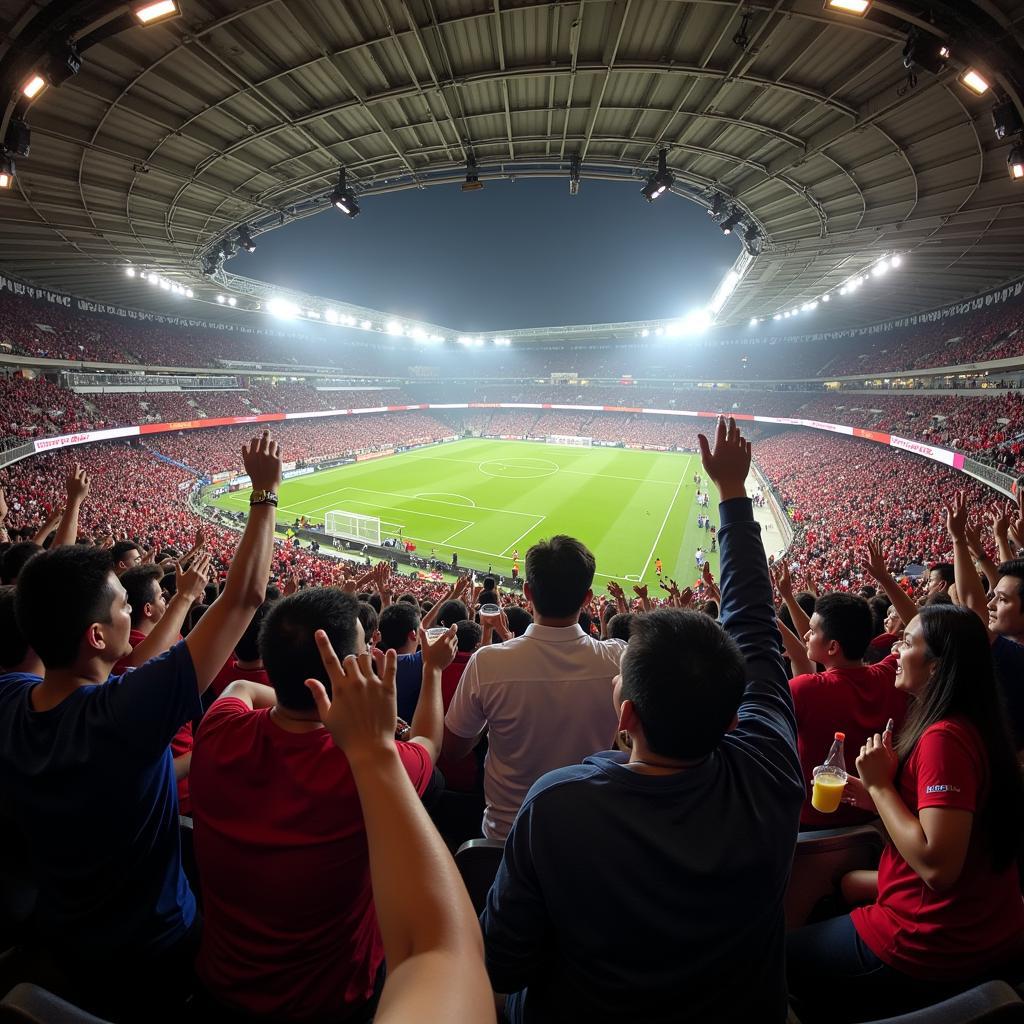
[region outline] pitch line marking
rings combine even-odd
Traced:
[[[342,487],[294,502],[289,508],[294,508],[312,501],[321,499],[348,491],[381,495],[400,499],[400,504],[416,500],[418,496],[394,492],[365,488],[352,485]],[[500,513],[506,515],[526,516],[535,518],[537,514],[473,505],[474,510]],[[417,500],[445,505],[450,507],[467,508],[471,507],[457,503],[428,498],[420,498]],[[362,504],[372,504],[367,501]]]
[[[446,495],[450,497],[454,497],[461,498],[465,504],[464,507],[468,507],[477,508],[476,504],[474,500],[466,496],[453,492],[421,492],[411,496],[416,499],[433,500],[430,495]],[[457,505],[460,503],[446,502],[437,502],[440,503]]]
[[[539,515],[537,521],[506,547],[498,557],[505,557],[510,548],[514,548],[521,540],[540,526],[544,522],[547,517],[544,515]]]
[[[660,528],[657,534],[653,545],[642,570],[639,577],[643,579],[646,573],[662,535],[674,506],[683,482],[683,478],[681,476],[678,482],[672,499],[669,505]]]

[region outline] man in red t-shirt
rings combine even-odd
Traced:
[[[245,632],[236,645],[232,656],[214,679],[207,692],[210,696],[208,703],[220,696],[228,684],[236,680],[246,680],[270,686],[270,681],[260,656],[258,640],[263,621],[272,603],[269,599],[263,603],[257,611]]]
[[[348,761],[322,726],[305,680],[314,678],[331,688],[314,637],[324,630],[340,659],[356,655],[370,663],[355,598],[335,588],[306,588],[275,603],[268,612],[260,636],[260,654],[274,689],[251,682],[233,681],[206,714],[197,736],[191,771],[196,854],[202,885],[205,921],[197,971],[208,991],[218,1003],[248,1014],[293,1022],[362,1021],[373,1013],[382,975],[383,949],[374,908],[362,812]],[[396,742],[402,763],[419,794],[426,791],[443,734],[441,674],[455,655],[454,628],[430,645],[423,634],[423,680],[408,743]]]
[[[801,828],[832,828],[863,823],[874,815],[845,804],[832,814],[820,813],[811,806],[811,782],[814,767],[821,764],[829,752],[836,731],[844,732],[848,772],[854,773],[853,761],[868,736],[884,730],[890,717],[897,732],[907,713],[907,696],[895,688],[896,657],[891,654],[876,665],[864,665],[862,660],[874,633],[871,609],[864,597],[847,593],[828,593],[818,598],[805,635],[807,661],[801,667],[794,658],[794,671],[806,669],[790,681],[798,729],[798,750],[808,793],[801,814]],[[811,671],[815,662],[825,666],[825,672]]]
[[[481,645],[482,630],[479,624],[467,619],[457,623],[457,652],[453,661],[444,671],[442,677],[442,701],[446,713],[472,653]],[[437,766],[444,776],[447,789],[463,793],[482,792],[480,785],[480,762],[475,751],[458,759],[447,758],[442,754],[438,759]]]

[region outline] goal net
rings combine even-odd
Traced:
[[[328,511],[325,515],[325,531],[328,535],[379,546],[381,542],[381,522],[379,517],[362,515],[342,510]]]
[[[593,447],[593,437],[561,435],[548,435],[546,438],[546,443],[559,445],[585,447]]]

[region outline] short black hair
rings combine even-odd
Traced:
[[[739,708],[746,682],[746,662],[738,645],[719,624],[703,613],[677,609],[659,609],[633,619],[629,642],[621,660],[622,698],[633,703],[650,750],[660,756],[684,759],[701,758],[711,753],[719,744]]]
[[[397,601],[412,604],[419,608],[419,602],[415,594],[408,592],[406,592],[398,596]]]
[[[306,711],[315,709],[315,703],[304,683],[307,678],[319,679],[330,695],[330,682],[315,641],[315,632],[320,629],[326,632],[339,659],[356,653],[357,629],[357,602],[353,596],[333,587],[302,589],[273,603],[264,618],[259,637],[259,653],[280,705],[291,710]]]
[[[492,576],[486,576],[483,581],[483,591],[494,591],[496,588],[496,579]]]
[[[71,545],[40,553],[29,560],[19,576],[15,604],[18,623],[27,641],[48,670],[65,668],[75,663],[82,638],[89,626],[96,622],[109,623],[115,592],[112,581],[113,563],[109,550]],[[61,597],[61,613],[55,616],[53,603],[56,595]]]
[[[526,556],[526,581],[530,588],[533,606],[539,614],[554,618],[565,618],[578,614],[592,585],[596,567],[594,556],[580,541],[566,535],[556,535],[548,540],[540,541],[529,549]]]
[[[141,550],[139,546],[135,541],[123,540],[115,543],[110,550],[112,563],[115,565],[123,559],[126,554],[133,550],[137,551],[141,554]]]
[[[41,546],[32,541],[22,541],[11,545],[4,551],[0,565],[0,580],[5,586],[16,583],[22,569],[31,558],[43,550]]]
[[[888,598],[883,596],[875,596],[868,599],[869,606],[872,613],[873,630],[875,637],[884,634],[884,622],[889,610],[891,604]]]
[[[505,613],[509,628],[516,638],[517,637],[524,635],[527,629],[533,622],[533,616],[524,609],[516,605],[512,605],[505,609]]]
[[[480,645],[483,633],[482,628],[478,623],[467,618],[456,623],[457,650],[461,653],[469,653],[475,650]]]
[[[127,600],[131,608],[131,623],[134,628],[142,622],[144,604],[154,601],[154,584],[158,595],[164,573],[162,568],[156,565],[148,564],[135,566],[123,572],[120,578],[127,595]]]
[[[378,630],[379,617],[376,609],[366,601],[358,600],[357,615],[362,624],[367,643],[371,643],[373,635]]]
[[[942,580],[949,585],[953,585],[955,581],[955,573],[953,564],[943,562],[931,564],[928,572],[937,572]]]
[[[420,616],[418,607],[406,602],[395,602],[383,609],[380,613],[378,627],[381,635],[379,645],[382,650],[398,649],[406,644],[409,632],[415,633],[420,624]]]
[[[1017,592],[1020,608],[1024,611],[1024,557],[1001,562],[997,567],[999,578],[1006,576],[1010,576],[1016,579],[1018,584],[1017,588]]]
[[[845,658],[852,660],[861,660],[874,635],[873,613],[866,599],[855,594],[838,592],[832,592],[820,596],[816,601],[814,612],[819,618],[824,635],[839,644]]]
[[[460,600],[448,600],[443,603],[436,618],[437,625],[447,627],[465,620],[469,618],[469,613],[465,604]]]
[[[235,645],[234,652],[238,660],[248,662],[260,659],[259,638],[263,622],[274,601],[265,600],[256,610],[242,635]]]
[[[0,670],[11,671],[26,658],[30,646],[18,624],[15,612],[15,601],[16,589],[12,586],[2,586],[0,590]]]
[[[634,613],[627,612],[614,614],[607,620],[606,632],[608,638],[621,640],[625,642],[629,642],[631,635],[634,621],[636,617]]]
[[[954,602],[948,592],[942,591],[930,594],[923,603],[923,607],[939,605],[953,605]]]

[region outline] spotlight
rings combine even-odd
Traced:
[[[829,294],[825,294],[824,296],[823,294],[821,301],[826,303],[830,301],[830,296]]]
[[[713,218],[718,218],[725,212],[725,203],[721,194],[714,193],[710,203],[707,207],[707,214]]]
[[[251,230],[248,225],[244,225],[238,229],[238,240],[240,247],[250,254],[255,251],[256,246],[251,236]]]
[[[230,296],[227,301],[228,301],[228,305],[233,307],[237,305],[237,300],[235,296]]]
[[[898,268],[901,266],[902,260],[901,256],[896,255],[891,258],[890,262],[891,268]]]
[[[284,319],[292,319],[298,316],[300,311],[297,305],[289,300],[280,298],[272,298],[267,304],[267,312],[274,316]]]
[[[916,66],[920,67],[934,75],[938,75],[946,66],[950,53],[948,47],[940,43],[932,36],[923,37],[916,29],[912,29],[908,35],[903,52],[903,64],[909,70]]]
[[[757,255],[760,250],[760,246],[761,238],[759,229],[754,225],[750,225],[744,234],[744,248],[749,255]]]
[[[155,0],[156,1],[134,6],[132,13],[142,25],[149,26],[179,15],[180,13],[175,0]]]
[[[572,156],[570,163],[569,186],[569,195],[574,196],[578,194],[580,185],[580,180],[581,162],[580,155],[578,152]]]
[[[832,11],[860,16],[864,16],[870,8],[872,0],[826,0],[824,9]]]
[[[220,294],[216,296],[216,301],[220,304],[224,304],[226,301],[226,297]]]
[[[66,81],[80,72],[82,63],[81,57],[74,45],[68,42],[63,50],[56,51],[49,60],[45,73],[47,82],[50,86],[58,87]]]
[[[721,229],[725,235],[731,234],[733,229],[739,224],[742,219],[742,212],[735,210],[720,224]]]
[[[345,167],[340,167],[338,182],[330,197],[332,205],[350,218],[355,218],[360,212],[360,208],[354,193],[346,184],[346,176]]]
[[[466,176],[465,180],[461,186],[461,191],[465,192],[481,190],[485,186],[479,180],[477,165],[475,156],[471,154],[467,157],[466,166]]]
[[[642,195],[650,203],[665,193],[674,184],[674,176],[667,170],[667,156],[668,150],[663,148],[659,151],[657,171],[650,175],[642,189]]]
[[[338,324],[338,314],[332,309],[326,309],[324,315],[324,317],[327,322],[331,324]]]
[[[136,272],[134,268],[130,266],[125,268],[126,275],[129,277],[136,277]]]
[[[1020,181],[1024,180],[1024,146],[1017,144],[1011,150],[1008,159],[1008,167],[1011,180],[1016,181]]]
[[[960,76],[960,80],[962,84],[977,95],[983,95],[989,90],[990,85],[987,79],[977,70],[973,68],[967,68]]]
[[[29,157],[31,141],[31,131],[28,125],[21,119],[11,119],[4,137],[3,148],[7,153],[22,157]]]
[[[190,288],[186,288],[185,293],[186,297],[190,298],[194,298],[194,291]]]
[[[220,265],[219,256],[219,252],[209,254],[202,259],[201,264],[201,269],[204,276],[211,277],[216,273]]]
[[[783,317],[781,313],[777,313],[773,315],[773,321],[780,321]]]
[[[230,238],[225,238],[221,244],[220,251],[225,260],[233,258],[237,253],[237,248],[234,243]]]
[[[15,167],[13,157],[8,155],[0,157],[0,189],[10,189],[13,185]]]
[[[756,317],[752,317],[750,321],[750,326],[755,326],[759,324],[760,320]]]
[[[21,89],[22,95],[28,99],[34,99],[45,87],[47,83],[41,75],[37,74],[33,74],[23,85]]]
[[[360,327],[364,330],[368,330],[372,329],[372,322],[364,319],[360,323]]]

